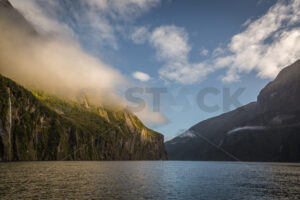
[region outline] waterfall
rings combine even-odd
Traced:
[[[11,99],[10,88],[7,89],[9,97],[8,100],[9,107],[8,114],[8,121],[9,125],[8,130],[8,141],[9,147],[8,156],[8,160],[11,160],[11,135],[12,119],[12,108]]]
[[[83,95],[82,99],[83,97],[83,105],[87,108],[89,108],[89,105],[87,97],[84,95]]]

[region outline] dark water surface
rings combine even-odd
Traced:
[[[52,198],[63,199],[153,199],[265,199],[300,199],[300,164],[280,163],[248,163],[226,162],[199,162],[167,161],[148,161],[80,162],[26,162],[0,163],[0,199],[47,199]]]

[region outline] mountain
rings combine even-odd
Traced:
[[[127,110],[111,109],[89,105],[86,97],[83,105],[79,103],[66,100],[40,92],[31,91],[23,87],[10,79],[0,75],[0,161],[7,161],[32,160],[162,160],[167,159],[163,141],[163,135],[147,128],[143,124],[134,114]],[[0,25],[2,41],[8,42],[5,38],[7,24],[16,28],[15,32],[22,32],[39,39],[39,34],[27,20],[6,0],[0,0]],[[0,67],[5,64],[4,57],[0,62]]]
[[[68,101],[41,93],[29,91],[11,80],[0,75],[0,160],[4,161],[11,160],[158,160],[167,158],[165,153],[162,135],[145,127],[139,119],[129,111],[123,110],[110,110],[100,107],[87,106],[79,103]]]
[[[293,162],[300,161],[300,63],[300,59],[298,61],[282,70],[275,79],[262,89],[257,99],[257,102],[253,102],[232,111],[210,119],[208,119],[197,124],[184,133],[165,143],[169,159],[178,160],[229,160],[252,161],[289,161]]]

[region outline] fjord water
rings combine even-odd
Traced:
[[[26,198],[31,199],[61,198],[70,199],[108,199],[112,198],[123,199],[240,199],[300,199],[300,164],[282,163],[251,163],[229,162],[194,162],[172,161],[111,161],[101,162],[71,161],[69,162],[22,162],[0,163],[0,199],[22,199]]]

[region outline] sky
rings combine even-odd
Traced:
[[[163,134],[166,141],[180,134],[198,122],[231,110],[256,100],[260,90],[270,81],[276,77],[280,70],[300,58],[300,0],[228,0],[224,1],[214,0],[82,0],[11,0],[12,4],[33,24],[40,33],[47,35],[58,35],[71,41],[78,46],[84,54],[94,58],[119,74],[115,76],[101,72],[92,78],[103,80],[107,75],[117,82],[123,78],[122,86],[115,86],[119,93],[126,102],[130,104],[130,109],[149,127]],[[140,103],[142,99],[146,104]]]

